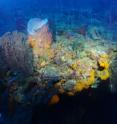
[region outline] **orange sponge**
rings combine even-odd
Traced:
[[[57,104],[60,100],[59,96],[56,94],[52,96],[49,102],[49,105],[52,105]]]

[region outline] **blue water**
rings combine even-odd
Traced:
[[[108,25],[108,26],[112,24],[117,22],[117,11],[116,7],[117,5],[117,1],[115,0],[0,0],[0,33],[1,35],[8,31],[16,30],[20,30],[25,31],[26,29],[27,23],[30,18],[35,17],[40,17],[38,18],[44,17],[49,18],[53,23],[58,21],[59,23],[66,22],[68,23],[67,27],[68,26],[71,24],[77,24],[76,27],[79,23],[83,22],[83,24],[87,24],[88,22],[86,21],[90,21],[91,18],[99,20],[101,20],[101,23],[104,23]],[[56,17],[57,13],[58,15],[58,20]],[[85,19],[82,19],[83,17],[84,16]],[[81,14],[83,13],[84,11],[84,15]],[[81,12],[82,12],[82,13],[78,13]],[[87,17],[88,15],[88,19]]]
[[[54,32],[59,31],[60,34],[64,30],[69,30],[76,31],[78,27],[83,25],[87,27],[94,26],[103,26],[104,29],[111,34],[104,38],[116,42],[117,42],[117,0],[0,0],[0,36],[7,32],[10,32],[16,30],[27,33],[27,25],[28,21],[32,18],[47,18]],[[107,124],[117,124],[116,116],[117,118],[117,94],[113,95],[109,92],[102,88],[99,95],[97,90],[93,91],[95,95],[91,97],[87,96],[87,92],[83,94],[81,93],[78,98],[65,98],[62,95],[63,102],[50,108],[46,106],[37,106],[30,110],[28,105],[24,110],[24,106],[18,106],[15,116],[10,118],[6,118],[4,113],[4,111],[2,115],[0,112],[0,124],[57,124],[102,124],[100,123]],[[3,109],[6,110],[5,106],[4,104]]]

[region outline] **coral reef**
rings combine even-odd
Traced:
[[[63,100],[64,96],[78,96],[78,98],[80,93],[87,93],[86,96],[93,95],[89,98],[94,98],[95,93],[91,94],[91,88],[98,88],[104,82],[110,82],[103,85],[109,85],[112,92],[117,91],[117,34],[117,20],[109,16],[112,15],[108,10],[108,15],[105,14],[94,9],[76,9],[68,10],[71,8],[68,7],[62,10],[57,7],[58,11],[53,10],[53,7],[50,9],[43,8],[43,10],[39,9],[36,6],[32,5],[37,12],[32,13],[27,11],[25,13],[21,10],[19,15],[16,15],[17,12],[13,12],[13,16],[4,16],[4,14],[0,15],[5,17],[0,19],[0,35],[7,31],[10,31],[15,29],[16,27],[18,31],[8,32],[0,37],[0,106],[0,110],[5,110],[5,115],[15,115],[11,117],[4,118],[4,112],[0,114],[0,122],[5,124],[10,123],[18,123],[25,123],[29,124],[32,117],[30,117],[32,113],[28,110],[33,107],[42,104],[54,105]],[[84,119],[84,113],[87,113],[83,107],[85,102],[90,103],[86,101],[87,96],[85,101],[84,98],[82,103],[78,101],[82,99],[77,99],[78,103],[75,102],[76,106],[74,108],[76,114],[76,107],[80,109],[79,116],[81,122],[82,116]],[[26,28],[27,19],[35,15],[39,16],[43,18],[44,17],[46,19],[34,18],[30,19],[27,26],[27,33]],[[102,93],[99,88],[99,91],[102,99]],[[52,36],[51,28],[53,30],[54,36]],[[45,112],[41,117],[39,113],[40,118],[44,115],[45,120]],[[57,110],[59,116],[61,112]],[[14,7],[19,10],[21,8]],[[5,99],[5,106],[3,100]],[[70,120],[73,121],[74,117]],[[35,116],[37,116],[37,110]],[[29,116],[27,119],[27,113]],[[52,117],[52,123],[53,121],[53,115]],[[43,119],[40,119],[44,123]],[[75,115],[72,113],[73,117]],[[109,17],[109,21],[107,18]],[[50,20],[48,23],[48,19]],[[7,20],[11,20],[10,22]],[[16,113],[14,114],[14,110]],[[34,121],[31,123],[35,123]]]
[[[10,95],[10,98],[12,98],[16,101],[23,104],[36,105],[34,104],[42,103],[52,105],[58,103],[60,99],[58,94],[64,94],[69,96],[73,96],[78,93],[89,88],[94,88],[98,86],[101,82],[103,80],[111,79],[113,74],[113,61],[116,60],[117,50],[116,44],[110,43],[107,44],[107,41],[103,40],[97,40],[95,41],[82,34],[83,32],[73,34],[72,36],[70,32],[60,35],[57,35],[56,42],[52,42],[52,36],[50,31],[49,33],[49,26],[43,22],[44,25],[41,27],[39,27],[39,31],[34,32],[34,35],[29,35],[26,40],[25,34],[17,32],[9,33],[5,34],[0,40],[1,46],[3,53],[0,54],[0,59],[3,56],[5,62],[7,62],[6,65],[12,69],[17,69],[21,70],[21,68],[26,69],[30,69],[27,71],[32,71],[32,73],[21,80],[17,79],[18,72],[14,77],[14,72],[6,72],[5,80],[5,84],[8,88],[8,91]],[[32,58],[29,57],[29,52],[32,56]],[[70,37],[66,36],[67,33]],[[30,65],[31,62],[31,67]],[[12,109],[12,105],[11,106]]]

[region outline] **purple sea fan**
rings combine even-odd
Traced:
[[[5,60],[4,61],[3,65],[0,65],[1,66],[6,66],[6,68],[8,68],[12,70],[21,70],[25,72],[30,72],[31,74],[33,66],[32,58],[32,54],[27,42],[27,38],[25,34],[15,31],[11,33],[9,32],[5,33],[0,39],[0,45],[2,53],[0,53],[0,56],[2,56],[3,60],[1,60],[1,61]]]

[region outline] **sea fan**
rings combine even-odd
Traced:
[[[0,67],[4,67],[8,69],[15,70],[21,70],[27,73],[28,72],[30,72],[31,73],[33,69],[32,54],[30,47],[28,46],[27,39],[26,35],[22,33],[15,31],[11,33],[9,32],[4,34],[0,39],[0,46],[1,50],[0,54],[1,62],[2,65]]]

